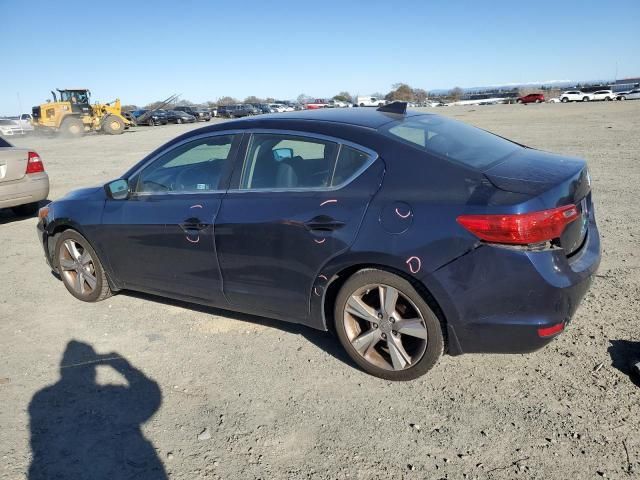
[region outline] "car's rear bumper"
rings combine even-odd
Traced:
[[[49,191],[49,179],[47,173],[40,173],[25,175],[22,179],[0,183],[0,208],[7,208],[37,202],[47,198]]]
[[[540,336],[537,329],[569,324],[588,288],[600,262],[600,242],[598,230],[592,218],[585,244],[569,261],[562,250],[526,251],[487,245],[483,245],[441,268],[423,280],[441,306],[447,322],[450,352],[454,354],[479,352],[510,353],[527,353],[538,349],[549,343],[554,336]]]

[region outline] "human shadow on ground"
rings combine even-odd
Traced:
[[[635,367],[640,361],[640,342],[621,340],[610,340],[611,346],[607,349],[612,359],[612,366],[630,377],[631,381],[637,386],[640,387],[640,367]]]
[[[304,325],[253,315],[212,307],[200,305],[139,292],[129,291],[122,291],[120,294],[155,302],[167,305],[176,306],[211,315],[221,316],[232,319],[242,321],[280,330],[284,332],[296,335],[301,335],[308,341],[335,358],[357,370],[361,370],[357,365],[347,354],[340,344],[338,338],[328,332],[315,329]]]
[[[45,387],[34,395],[29,406],[32,459],[28,474],[29,480],[59,479],[122,480],[126,479],[157,480],[168,479],[164,468],[151,442],[144,437],[140,427],[160,408],[162,400],[161,391],[157,383],[146,376],[117,353],[99,354],[89,344],[73,340],[68,343],[60,364],[60,378],[55,384]],[[96,383],[97,367],[103,365],[112,368],[126,379],[128,385],[100,385]]]

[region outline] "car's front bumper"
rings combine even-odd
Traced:
[[[588,235],[582,248],[572,258],[567,259],[563,250],[527,251],[488,245],[482,245],[424,278],[424,282],[438,301],[447,321],[450,352],[455,354],[479,352],[510,353],[524,353],[534,351],[548,344],[555,335],[546,337],[540,336],[538,329],[562,325],[563,329],[571,320],[589,287],[600,262],[600,241],[597,227],[592,217]]]

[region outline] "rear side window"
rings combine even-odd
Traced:
[[[343,145],[340,150],[333,177],[332,186],[337,186],[347,181],[365,167],[371,157],[363,152],[349,146]]]
[[[301,137],[284,134],[254,134],[248,149],[240,186],[241,189],[259,189],[320,188],[329,186],[338,148],[337,144],[332,142],[313,138]]]
[[[409,117],[403,120],[390,123],[382,127],[382,133],[429,153],[444,157],[477,169],[484,169],[522,148],[517,144],[475,127],[450,119],[436,115]]]

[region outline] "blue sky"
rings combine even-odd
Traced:
[[[179,92],[188,100],[200,102],[228,95],[242,99],[249,95],[295,98],[302,92],[316,97],[329,97],[343,90],[362,95],[388,91],[394,83],[401,82],[427,89],[476,86],[532,81],[605,79],[614,77],[617,63],[618,77],[640,75],[640,0],[619,0],[612,4],[600,1],[475,2],[471,1],[333,1],[221,1],[125,1],[91,2],[82,1],[0,0],[0,29],[5,47],[1,59],[0,114],[18,113],[18,95],[24,111],[47,98],[52,88],[78,86],[91,88],[95,100],[108,101],[118,96],[126,103],[144,104]]]

